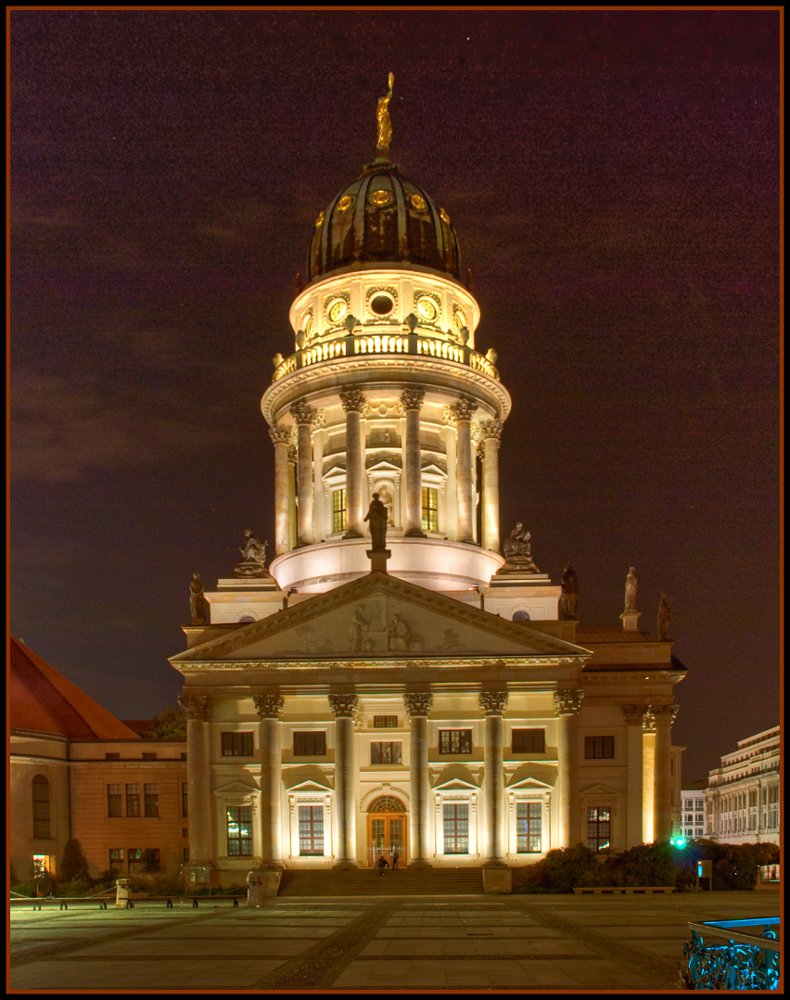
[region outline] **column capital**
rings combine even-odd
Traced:
[[[433,694],[429,692],[412,692],[404,694],[403,698],[405,707],[407,712],[410,717],[421,716],[428,716],[431,710],[433,701]]]
[[[644,716],[647,706],[643,705],[621,705],[627,726],[642,726]]]
[[[303,399],[291,405],[290,412],[298,424],[305,424],[310,425],[316,417],[317,413],[316,409],[308,405]]]
[[[208,721],[211,716],[211,702],[208,695],[186,694],[178,696],[179,707],[188,721]]]
[[[651,710],[655,720],[656,724],[659,724],[671,726],[675,719],[679,710],[679,705],[665,705],[661,706],[651,706]]]
[[[294,464],[297,462],[298,454],[296,446],[292,444],[289,444],[288,453],[288,461]]]
[[[278,424],[269,428],[269,434],[272,442],[275,446],[279,444],[284,444],[288,445],[290,443],[292,432],[292,427]]]
[[[412,410],[420,410],[423,404],[425,394],[425,390],[420,387],[408,387],[401,392],[400,399],[400,403],[405,411]]]
[[[470,421],[472,415],[478,408],[476,401],[466,397],[461,397],[459,400],[449,406],[449,409],[457,421]]]
[[[653,706],[647,706],[644,712],[642,723],[643,732],[648,733],[655,733],[656,729],[656,721]]]
[[[494,716],[501,716],[503,713],[507,704],[509,695],[507,690],[498,690],[494,691],[482,691],[479,695],[479,703],[481,708],[487,717]]]
[[[258,716],[262,719],[271,719],[279,721],[281,715],[284,707],[284,698],[279,694],[266,694],[264,695],[254,695],[253,699]]]
[[[485,441],[489,439],[493,439],[500,442],[503,428],[503,422],[497,418],[493,420],[479,422],[479,424],[482,440]]]
[[[362,412],[366,404],[366,399],[362,391],[357,388],[347,388],[340,391],[339,395],[343,408],[346,413],[353,412]]]
[[[563,689],[554,692],[555,710],[555,716],[574,715],[580,711],[582,701],[584,697],[584,691],[581,689]]]
[[[328,699],[335,719],[346,718],[353,718],[355,712],[358,707],[359,701],[357,694],[329,694]]]

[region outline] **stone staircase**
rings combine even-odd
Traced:
[[[364,868],[353,870],[287,870],[283,872],[279,892],[280,897],[305,896],[354,896],[483,894],[482,870],[478,868],[439,868],[386,870],[381,876],[377,870]]]

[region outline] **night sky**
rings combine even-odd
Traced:
[[[558,584],[566,560],[578,571],[582,627],[619,627],[627,567],[637,567],[642,630],[654,633],[660,592],[669,594],[674,652],[686,666],[672,742],[684,746],[684,784],[703,777],[736,742],[779,722],[779,11],[371,11],[15,11],[11,12],[11,632],[121,719],[147,718],[176,699],[181,683],[166,658],[184,649],[191,572],[200,571],[209,591],[235,567],[245,526],[273,543],[273,451],[259,407],[276,352],[293,353],[288,311],[318,212],[375,157],[375,104],[394,71],[392,159],[448,210],[483,313],[476,346],[498,350],[500,376],[514,398],[501,449],[503,536],[518,519],[530,529],[535,563]]]

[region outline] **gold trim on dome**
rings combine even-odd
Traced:
[[[380,188],[373,191],[370,196],[370,201],[380,207],[387,205],[392,201],[392,196],[390,192],[384,189]]]
[[[439,214],[441,218],[446,224],[450,225],[451,221],[448,215],[444,209],[440,207],[439,210]]]
[[[337,202],[336,210],[340,213],[345,213],[353,205],[354,201],[353,197],[349,195],[345,195]]]
[[[324,211],[321,211],[318,216],[315,223],[315,228],[319,228],[322,224],[324,220],[325,216]]]
[[[425,211],[427,208],[427,204],[424,198],[419,193],[415,193],[410,196],[410,203],[417,211]]]

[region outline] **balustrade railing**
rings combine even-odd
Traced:
[[[275,382],[299,369],[321,362],[343,357],[394,354],[405,354],[446,359],[465,365],[499,381],[499,375],[495,365],[484,356],[464,345],[411,333],[397,334],[374,334],[352,335],[302,348],[280,363],[275,370],[272,381]]]
[[[732,920],[689,922],[691,940],[684,943],[684,954],[688,960],[688,972],[681,976],[683,986],[688,989],[703,990],[777,990],[779,981],[779,916]]]

